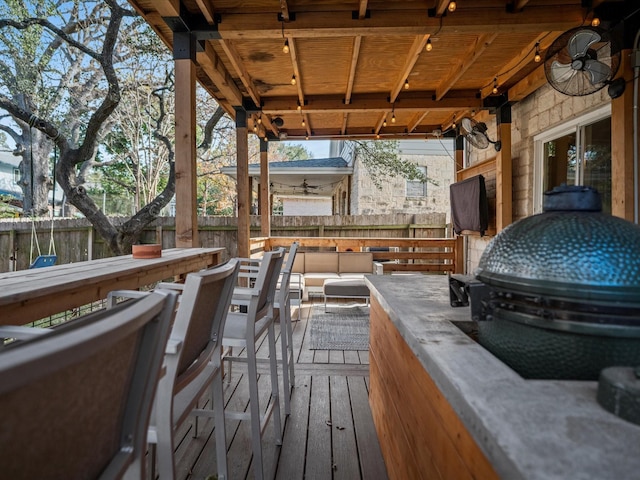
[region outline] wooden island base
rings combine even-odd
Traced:
[[[371,298],[370,344],[370,404],[381,447],[390,479],[489,479],[500,478],[428,374],[405,342],[376,299]]]

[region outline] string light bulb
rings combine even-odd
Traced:
[[[454,113],[452,121],[452,128],[456,129],[456,116]]]
[[[260,115],[257,119],[257,123],[260,124],[262,123],[262,120]]]
[[[409,84],[408,79],[406,79],[404,85],[404,89],[407,90],[409,89]]]
[[[300,102],[298,102],[297,107],[297,111],[299,111],[300,112],[302,108],[302,104],[301,106]]]
[[[535,51],[534,60],[537,64],[538,63],[541,61],[541,57],[539,47],[539,42],[537,42],[535,46]]]
[[[305,140],[309,140],[309,135],[306,135],[305,138]]]
[[[282,51],[283,51],[284,54],[288,54],[290,52],[289,43],[288,45],[288,40],[285,40]]]
[[[295,75],[293,75],[291,79],[291,85],[294,85],[295,86],[297,82]]]
[[[452,13],[456,10],[457,6],[456,2],[454,1],[450,1],[447,8],[448,8],[448,11]]]
[[[433,47],[430,37],[427,41],[426,47],[425,48],[427,52],[428,52],[432,51]]]
[[[497,94],[498,92],[498,88],[497,77],[494,77],[493,87],[492,92],[493,94]]]
[[[594,17],[591,22],[591,26],[596,27],[598,27],[600,24],[600,19],[598,17]]]
[[[305,123],[304,117],[301,122],[302,127],[305,127],[306,125],[306,121]]]
[[[392,117],[391,121],[394,125],[396,122],[396,120],[395,113],[392,113]]]
[[[385,116],[385,117],[383,121],[383,127],[386,127],[387,126],[386,115]]]
[[[378,132],[376,135],[376,139],[380,139],[380,136]]]
[[[257,130],[257,125],[254,124],[253,129],[254,133],[257,132],[258,128]]]

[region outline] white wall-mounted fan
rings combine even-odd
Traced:
[[[501,147],[501,141],[494,141],[489,138],[487,134],[487,124],[480,122],[468,117],[463,117],[460,122],[460,132],[470,144],[479,149],[484,149],[488,148],[490,144],[493,144],[496,151],[500,151]]]
[[[611,83],[620,65],[620,50],[607,30],[595,27],[586,26],[572,29],[565,32],[558,37],[547,50],[544,65],[546,77],[549,83],[555,90],[570,96],[582,96],[594,93]]]

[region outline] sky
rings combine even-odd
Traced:
[[[287,142],[293,145],[299,145],[307,149],[312,154],[312,158],[318,159],[319,158],[329,158],[329,149],[330,141],[326,140],[309,140],[307,141],[303,141]]]

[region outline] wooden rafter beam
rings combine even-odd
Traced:
[[[243,63],[240,62],[241,57],[231,41],[219,40],[219,43],[225,52],[236,73],[245,87],[255,105],[260,105],[261,102],[259,93],[255,90],[253,81],[250,74],[246,69]]]
[[[400,92],[404,88],[405,82],[416,63],[420,54],[424,51],[429,35],[422,35],[415,38],[410,48],[399,76],[396,80],[395,86],[390,93],[390,102],[393,103],[397,98]]]
[[[340,129],[340,134],[342,135],[346,134],[347,130],[348,116],[349,115],[348,113],[344,113],[343,116],[342,125]]]
[[[354,39],[350,64],[349,75],[347,82],[347,85],[345,97],[345,103],[348,104],[350,103],[355,77],[361,46],[362,38],[361,36],[356,36]]]
[[[358,15],[358,19],[363,19],[365,18],[368,4],[368,0],[360,0],[359,2]]]
[[[314,97],[308,96],[304,108],[305,113],[334,113],[338,112],[349,113],[365,113],[375,111],[388,113],[390,105],[386,97],[368,94],[353,95],[350,105],[345,104],[342,96],[334,95],[318,96]],[[453,96],[447,96],[437,102],[433,97],[435,92],[428,91],[426,92],[415,92],[405,95],[395,102],[393,107],[394,111],[415,112],[427,110],[444,111],[454,109],[481,109],[482,105],[481,100],[474,91],[465,95]],[[262,97],[262,112],[274,115],[283,115],[297,111],[298,100],[294,97],[284,97],[270,98]]]
[[[353,19],[340,12],[327,12],[321,16],[310,12],[301,12],[296,14],[296,21],[287,23],[284,27],[284,32],[287,36],[297,38],[324,38],[344,36],[413,35],[433,34],[437,31],[463,33],[505,33],[551,31],[563,31],[578,25],[582,24],[584,12],[580,5],[565,5],[552,8],[540,6],[531,6],[521,13],[508,13],[505,8],[460,9],[443,20],[427,16],[423,10],[378,10],[370,18],[360,19]],[[219,35],[226,39],[270,39],[282,38],[284,25],[275,18],[259,14],[224,14],[218,28]]]
[[[204,51],[196,52],[196,60],[204,72],[208,75],[211,80],[219,89],[222,95],[233,105],[242,105],[242,94],[236,86],[233,79],[225,67],[222,61],[218,56],[209,42],[206,42]]]
[[[453,67],[448,77],[444,78],[436,90],[436,100],[440,100],[453,88],[455,84],[476,61],[492,43],[498,35],[497,33],[480,35],[467,51],[462,58],[456,59]]]
[[[202,0],[196,0],[196,3],[208,23],[212,25],[215,24],[214,8],[210,1]]]
[[[535,47],[538,42],[540,51],[544,52],[552,43],[561,32],[547,32],[537,36],[531,43],[524,48],[499,70],[495,76],[498,80],[499,85],[502,85],[519,72],[518,66],[522,66],[529,62],[533,61],[535,53]],[[481,93],[482,99],[492,94],[493,83],[482,88]]]
[[[522,11],[525,6],[529,3],[529,0],[515,0],[513,3],[513,10],[514,12],[518,12]]]
[[[424,112],[417,112],[413,117],[408,123],[408,130],[409,132],[413,132],[427,116],[430,113],[426,111]]]
[[[281,16],[283,21],[288,22],[290,19],[290,15],[287,0],[280,0],[280,10]]]
[[[434,10],[434,11],[436,17],[440,17],[445,13],[450,2],[450,0],[436,0],[436,4]]]
[[[294,38],[290,37],[288,40],[293,71],[296,79],[296,83],[297,93],[299,105],[304,105],[304,96],[303,92],[302,79],[300,74],[300,70],[298,62],[298,57],[296,45]]]

